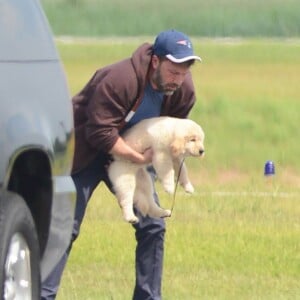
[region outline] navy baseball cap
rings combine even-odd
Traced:
[[[174,63],[182,63],[191,60],[197,60],[201,61],[201,57],[194,55],[193,48],[192,44],[188,36],[181,32],[171,29],[173,30],[162,31],[164,32],[159,33],[155,40],[153,47],[153,54],[160,56],[164,56]]]

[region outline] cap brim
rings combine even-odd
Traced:
[[[191,56],[187,56],[182,58],[176,58],[173,56],[169,54],[165,56],[167,57],[165,58],[167,58],[171,61],[175,63],[181,63],[191,60],[197,60],[201,62],[203,60],[198,56],[194,56],[196,55]]]

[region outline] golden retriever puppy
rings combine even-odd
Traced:
[[[151,147],[153,150],[153,155],[152,164],[156,172],[157,177],[164,187],[165,191],[172,194],[175,190],[175,177],[182,165],[179,176],[179,182],[187,192],[191,193],[195,190],[188,177],[187,170],[183,160],[187,156],[204,156],[204,133],[200,125],[189,119],[182,119],[170,117],[156,117],[141,121],[126,131],[123,137],[127,144],[128,144],[137,151],[143,153],[146,149]],[[136,223],[139,221],[133,210],[133,204],[144,215],[148,215],[151,217],[168,217],[172,214],[170,210],[166,210],[158,206],[154,199],[154,189],[151,177],[146,169],[147,165],[138,165],[114,155],[114,160],[110,165],[108,169],[108,174],[111,181],[125,220],[130,223]]]

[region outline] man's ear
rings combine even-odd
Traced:
[[[171,153],[173,157],[177,157],[182,154],[184,153],[184,146],[185,142],[183,138],[179,138],[177,137],[170,145],[170,147]]]
[[[158,56],[154,55],[152,55],[151,60],[151,64],[153,69],[156,70],[158,68],[160,61]]]

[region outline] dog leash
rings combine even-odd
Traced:
[[[180,166],[178,171],[177,180],[176,178],[175,188],[173,196],[172,204],[171,209],[171,215],[172,215],[175,204],[176,195],[177,187],[178,185],[181,172],[184,162],[185,158],[183,158],[180,164]]]

